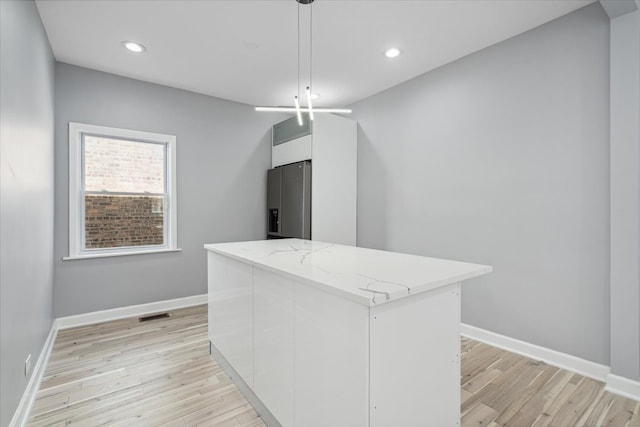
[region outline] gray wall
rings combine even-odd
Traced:
[[[266,233],[265,197],[266,189],[266,171],[270,165],[270,127],[280,116],[256,113],[250,106],[64,64],[56,64],[55,196],[55,289],[54,308],[56,317],[206,293],[206,259],[203,243],[264,238]],[[68,125],[69,121],[177,135],[178,245],[183,252],[62,261],[68,254]]]
[[[609,21],[599,4],[594,4],[530,31],[456,61],[353,105],[354,116],[359,122],[358,245],[494,265],[494,273],[465,283],[462,304],[462,322],[607,365],[609,358]]]
[[[32,354],[32,367],[36,362],[52,324],[53,263],[53,197],[54,61],[51,49],[35,5],[32,1],[4,1],[0,2],[0,160],[1,164],[0,207],[0,390],[0,425],[8,426],[29,379],[24,375],[24,363],[28,354]]]
[[[636,11],[611,19],[611,370],[613,374],[636,380],[640,379],[640,122],[640,12]]]

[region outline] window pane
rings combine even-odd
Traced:
[[[85,191],[138,192],[165,193],[164,177],[165,153],[165,146],[161,144],[131,141],[92,136],[86,135],[84,139],[84,169]]]
[[[163,210],[164,196],[133,196],[111,195],[85,195],[85,249],[92,249],[160,245],[164,244],[163,229],[164,217]]]

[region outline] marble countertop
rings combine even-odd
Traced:
[[[257,267],[284,275],[368,306],[378,305],[486,274],[492,271],[491,266],[434,258],[298,239],[271,240],[210,244],[205,244],[205,249],[251,264]]]

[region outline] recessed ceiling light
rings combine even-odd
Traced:
[[[136,42],[130,41],[123,41],[122,44],[126,49],[132,52],[137,53],[141,53],[145,51],[147,49],[141,44]]]
[[[387,58],[394,58],[400,55],[401,51],[397,48],[391,48],[387,50],[384,53]]]
[[[317,93],[311,93],[311,97],[312,99],[316,99],[320,98],[320,95]]]

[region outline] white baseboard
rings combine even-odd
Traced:
[[[482,329],[477,327],[462,323],[460,329],[463,336],[518,354],[534,359],[543,361],[548,364],[554,366],[606,383],[610,370],[608,366],[600,364],[567,354],[512,338]]]
[[[143,304],[123,307],[58,318],[57,320],[58,330],[66,329],[74,327],[83,326],[110,321],[131,317],[144,315],[153,313],[205,304],[209,301],[206,294],[192,296]]]
[[[640,381],[637,381],[613,374],[609,374],[607,378],[605,390],[606,391],[625,397],[635,400],[640,401]]]
[[[53,345],[57,331],[57,323],[54,319],[49,333],[34,367],[31,376],[12,419],[9,424],[9,427],[21,427],[25,425],[33,403],[41,382]]]

